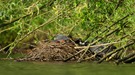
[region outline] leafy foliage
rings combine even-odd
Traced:
[[[131,36],[128,38],[122,39],[124,40],[131,39],[129,38],[134,37],[134,32],[132,35],[131,33],[135,28],[135,18],[134,14],[130,15],[130,14],[134,12],[135,11],[134,0],[69,0],[65,1],[57,0],[10,0],[0,0],[0,44],[1,46],[5,46],[11,43],[16,43],[15,41],[19,40],[21,38],[32,31],[35,30],[32,34],[29,35],[25,38],[21,40],[24,42],[31,42],[36,40],[36,41],[44,39],[52,39],[53,36],[60,33],[68,35],[72,35],[72,36],[81,38],[84,40],[88,39],[86,40],[92,41],[96,39],[95,36],[101,37],[107,34],[108,32],[117,28],[121,29],[112,35],[107,38],[102,39],[105,42],[110,42],[115,41],[120,38],[126,34],[128,34]],[[5,26],[4,27],[3,23],[12,21],[13,20],[17,18],[19,18],[20,19],[16,21]],[[37,28],[41,25],[46,22],[51,19],[54,22],[50,22],[42,27],[38,28],[40,29],[34,30]],[[113,27],[107,29],[110,26],[115,23],[115,21],[116,23]],[[122,20],[119,19],[121,19],[127,15],[129,14],[129,16]],[[23,15],[27,15],[27,16],[22,18]],[[58,16],[57,19],[53,17]],[[102,32],[106,29],[108,30],[104,32]],[[118,23],[117,21],[119,20],[120,20]],[[126,25],[126,26],[123,25],[127,24]]]

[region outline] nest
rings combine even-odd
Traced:
[[[63,61],[69,57],[73,55],[77,52],[79,51],[73,47],[75,47],[75,45],[74,44],[70,42],[66,43],[62,43],[52,42],[39,42],[38,46],[30,51],[25,58],[21,58],[17,60],[21,61],[25,60],[23,61]],[[75,60],[78,58],[76,57],[73,58],[69,60]]]

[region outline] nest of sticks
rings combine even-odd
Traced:
[[[38,42],[40,43],[36,46],[38,47],[33,48],[32,50],[27,53],[26,57],[17,59],[19,61],[63,61],[67,59],[69,57],[75,55],[75,53],[79,51],[79,49],[75,49],[74,46],[75,48],[75,44],[74,44],[70,42],[71,43],[67,42],[69,43],[64,43],[50,42]],[[77,56],[71,59],[69,60],[75,60],[79,58]]]

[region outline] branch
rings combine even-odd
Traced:
[[[115,42],[102,44],[89,46],[89,48],[102,46],[112,45],[113,44],[120,43],[121,41],[117,42]],[[83,49],[81,48],[87,48],[87,46],[79,46],[77,47],[73,47],[76,49],[81,49],[79,48]]]
[[[127,56],[122,58],[122,59],[117,60],[115,63],[118,65],[120,62],[125,61],[134,56],[135,56],[135,52],[133,53],[132,53],[128,55]]]
[[[104,57],[100,60],[97,62],[100,63],[106,59],[108,57],[114,53],[115,53],[121,50],[134,44],[135,42],[134,41],[128,44],[123,47],[121,47],[113,51],[106,54],[105,57]]]

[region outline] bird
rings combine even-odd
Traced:
[[[52,41],[58,43],[65,43],[69,41],[71,39],[69,37],[62,34],[58,34],[55,36],[54,37]]]
[[[73,42],[78,45],[81,46],[87,46],[89,42],[87,41],[81,41],[83,40],[79,38],[75,38],[67,36],[63,34],[57,34],[55,37],[54,35],[53,42],[60,43],[73,43]],[[71,42],[71,40],[72,40],[72,41]]]

